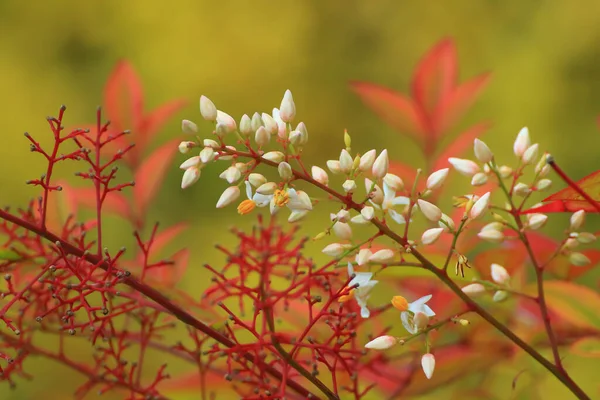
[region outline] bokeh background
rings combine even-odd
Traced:
[[[39,137],[47,134],[45,116],[55,114],[61,104],[68,105],[68,122],[75,126],[93,122],[96,105],[102,104],[103,85],[114,66],[120,59],[130,60],[144,84],[146,110],[177,97],[188,100],[188,105],[158,134],[156,145],[180,136],[180,119],[200,120],[197,99],[203,93],[234,117],[278,106],[285,88],[293,91],[299,118],[307,124],[310,136],[307,159],[315,163],[338,157],[345,127],[352,135],[354,149],[388,148],[393,158],[419,167],[423,162],[414,144],[380,121],[349,89],[348,80],[366,80],[407,93],[414,66],[422,55],[442,38],[453,37],[458,49],[461,80],[491,70],[492,81],[463,123],[463,128],[473,121],[490,120],[494,125],[483,138],[498,155],[509,156],[516,133],[526,124],[543,149],[550,151],[573,178],[580,178],[598,168],[600,97],[600,4],[597,0],[559,1],[508,0],[402,1],[268,1],[236,2],[181,0],[175,2],[135,0],[75,1],[37,1],[1,0],[0,5],[0,118],[0,204],[20,206],[37,194],[23,182],[41,174],[41,159],[32,155],[22,133],[26,130]],[[199,294],[203,286],[200,264],[220,260],[212,245],[232,241],[227,231],[230,226],[249,227],[254,220],[239,218],[231,209],[215,211],[214,205],[224,187],[216,168],[205,170],[200,183],[184,193],[179,188],[180,172],[176,160],[152,209],[152,218],[169,224],[184,220],[193,224],[186,238],[194,248],[186,290]],[[38,398],[67,399],[76,376],[50,363],[32,367],[36,374],[33,382],[22,382],[14,392],[0,385],[0,399],[18,400]],[[130,233],[116,228],[109,239],[109,247],[133,244]],[[514,370],[507,369],[505,382],[498,382],[498,399],[509,398]],[[544,398],[569,398],[554,380],[544,385]],[[573,362],[585,387],[593,388],[593,376],[585,372],[591,364]],[[304,223],[303,233],[313,235],[323,228],[318,220]],[[318,252],[316,245],[306,251]]]

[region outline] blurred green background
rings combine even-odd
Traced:
[[[565,1],[499,0],[411,1],[266,1],[238,2],[183,0],[175,2],[134,0],[122,1],[34,1],[1,0],[0,5],[0,79],[1,87],[0,204],[21,205],[37,194],[23,182],[40,175],[43,167],[41,157],[32,156],[21,132],[28,131],[38,138],[48,135],[45,115],[55,115],[60,105],[67,104],[67,123],[78,126],[93,121],[95,107],[102,103],[103,85],[118,59],[130,60],[143,82],[147,110],[175,97],[189,100],[188,106],[161,131],[155,145],[180,136],[180,119],[200,120],[197,104],[199,94],[204,94],[237,119],[244,113],[269,110],[278,105],[285,88],[293,91],[299,118],[307,124],[310,138],[306,159],[315,163],[338,157],[344,127],[353,135],[353,148],[360,152],[373,147],[390,149],[391,157],[420,167],[423,163],[413,143],[381,122],[348,88],[348,80],[363,80],[383,84],[406,94],[415,64],[426,51],[444,37],[454,37],[458,49],[461,80],[492,70],[493,80],[461,126],[480,120],[492,120],[493,128],[483,138],[497,154],[509,157],[516,132],[523,126],[529,126],[534,141],[553,154],[572,177],[579,178],[598,168],[600,97],[600,3],[596,0]],[[211,244],[232,242],[225,227],[252,225],[253,218],[240,219],[232,209],[215,211],[214,205],[225,185],[218,177],[218,167],[206,168],[198,185],[183,193],[179,188],[179,155],[152,209],[152,218],[168,225],[185,219],[193,225],[186,238],[195,244],[189,274],[198,279],[201,263],[219,260]],[[47,371],[38,366],[35,381],[21,384],[15,392],[0,385],[0,398],[12,400],[38,398],[43,392],[57,398],[68,398],[72,373],[59,368]],[[115,230],[108,239],[110,248],[133,243],[130,234]],[[323,227],[310,219],[302,232],[312,236]],[[557,392],[557,400],[565,395],[552,380],[545,393]],[[192,294],[202,291],[192,279],[185,284]],[[318,245],[307,249],[316,252]]]

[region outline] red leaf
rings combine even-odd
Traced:
[[[454,157],[458,157],[470,148],[472,150],[474,139],[480,137],[485,131],[489,129],[491,125],[488,123],[480,123],[470,128],[461,134],[449,145],[440,153],[433,167],[433,171],[434,171],[451,166],[447,158]]]
[[[576,211],[582,209],[592,212],[598,212],[598,207],[592,204],[590,204],[575,190],[570,186],[542,200],[546,202],[562,201],[565,211]],[[576,182],[576,185],[593,199],[600,202],[600,170],[590,174]]]
[[[152,255],[160,253],[166,245],[167,245],[182,232],[187,229],[188,225],[184,223],[178,223],[156,234],[152,243],[151,247],[151,251]]]
[[[434,119],[435,125],[434,132],[438,133],[445,132],[455,124],[473,104],[489,82],[490,74],[483,74],[459,86],[441,100],[435,110],[435,115]]]
[[[134,202],[136,206],[136,213],[138,217],[142,217],[146,214],[147,207],[159,188],[166,173],[177,150],[177,144],[180,140],[173,140],[163,145],[154,151],[150,156],[145,159],[137,169],[134,178],[136,183],[133,189],[134,193]]]
[[[120,131],[130,128],[136,130],[141,125],[143,110],[143,97],[142,88],[139,79],[132,66],[126,61],[120,61],[115,68],[109,78],[105,87],[105,105],[109,119],[112,121],[113,126],[116,131]]]
[[[391,127],[400,132],[410,134],[421,145],[425,138],[425,130],[424,117],[416,105],[409,99],[403,95],[385,87],[365,82],[355,82],[350,83],[351,87],[355,93],[357,93],[363,102]]]
[[[454,87],[457,77],[457,61],[456,50],[453,41],[449,39],[445,39],[439,43],[425,55],[418,65],[413,80],[412,89],[413,97],[418,105],[427,115],[431,116],[438,104],[450,94]]]
[[[139,134],[135,137],[136,145],[139,149],[139,152],[142,152],[146,145],[172,116],[184,106],[186,102],[182,100],[175,100],[159,106],[144,118],[139,128]]]

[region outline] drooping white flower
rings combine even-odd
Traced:
[[[435,368],[435,357],[431,354],[429,353],[424,355],[423,354],[421,362],[422,368],[427,379],[431,379],[432,376]]]
[[[198,128],[196,124],[189,120],[185,119],[183,120],[182,121],[182,132],[185,134],[195,134],[198,132]]]
[[[390,216],[393,220],[399,224],[405,224],[406,220],[404,216],[400,213],[394,210],[394,207],[400,205],[408,205],[410,202],[410,198],[403,196],[396,196],[396,192],[385,183],[384,182],[383,189],[384,193],[383,200],[381,204],[381,209]]]
[[[192,166],[188,168],[186,168],[182,178],[181,187],[183,189],[185,189],[189,187],[196,182],[197,182],[200,177],[200,169],[196,166]]]
[[[527,226],[531,229],[536,230],[542,227],[546,222],[548,218],[548,216],[544,214],[539,213],[536,213],[532,214],[528,214],[527,217]]]
[[[583,224],[585,221],[585,212],[584,210],[580,210],[573,213],[570,218],[570,228],[568,228],[572,231],[575,231],[579,229]]]
[[[427,245],[435,243],[439,238],[444,230],[443,228],[432,228],[427,230],[422,234],[421,241],[422,244]]]
[[[344,240],[350,240],[352,237],[352,230],[349,224],[342,222],[337,221],[339,222],[334,223],[332,229],[336,236]]]
[[[375,280],[371,280],[373,273],[369,272],[359,272],[355,273],[352,263],[348,262],[348,276],[354,276],[349,283],[348,287],[358,286],[348,296],[354,297],[361,310],[361,318],[368,318],[370,314],[367,304],[372,288],[379,282]],[[340,298],[340,301],[349,300],[346,298]]]

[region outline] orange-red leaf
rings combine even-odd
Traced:
[[[453,41],[449,39],[445,39],[439,43],[426,54],[417,66],[413,79],[412,88],[413,97],[418,106],[430,117],[438,104],[450,94],[454,87],[457,77],[457,60],[456,49]]]
[[[173,100],[158,107],[148,114],[143,120],[141,124],[138,128],[139,132],[134,132],[136,145],[141,153],[148,142],[150,142],[155,135],[170,118],[185,105],[186,102],[182,100]]]
[[[543,200],[543,202],[554,202],[555,204],[540,212],[557,212],[566,211],[571,212],[583,209],[590,212],[598,212],[598,207],[590,204],[575,190],[571,187],[567,187]],[[580,188],[593,199],[600,202],[600,170],[599,170],[592,173],[575,183]]]
[[[416,105],[407,97],[388,88],[371,83],[354,81],[350,83],[351,87],[355,93],[357,93],[363,102],[383,120],[393,128],[400,132],[410,134],[421,145],[425,138],[425,130],[424,117]]]
[[[134,201],[136,208],[136,213],[138,217],[143,217],[147,210],[148,205],[155,195],[160,186],[165,175],[177,150],[177,146],[178,140],[173,140],[163,145],[157,149],[149,156],[145,159],[137,169],[135,175],[135,185],[133,189],[134,195]]]
[[[127,129],[137,130],[142,120],[143,108],[143,97],[142,88],[139,79],[132,66],[126,61],[120,61],[116,66],[109,78],[105,87],[105,105],[108,116],[112,123],[115,130],[120,131]]]
[[[156,234],[152,243],[151,250],[152,255],[158,254],[174,239],[189,226],[185,223],[179,223],[165,229],[161,231]]]
[[[440,101],[435,111],[435,116],[434,120],[435,126],[434,132],[439,134],[452,128],[455,124],[473,104],[489,82],[490,74],[483,74],[465,83],[454,89]]]

